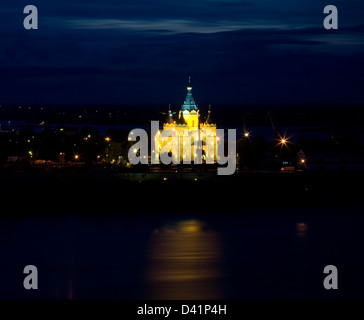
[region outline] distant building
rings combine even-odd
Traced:
[[[171,145],[171,150],[172,156],[177,157],[179,156],[181,161],[188,159],[194,160],[196,156],[196,149],[192,148],[191,154],[188,153],[186,146],[190,142],[192,146],[196,141],[201,141],[202,147],[202,160],[216,161],[217,151],[217,139],[219,139],[216,135],[216,124],[212,119],[210,106],[207,117],[205,122],[201,122],[200,117],[200,112],[196,104],[192,95],[192,87],[190,79],[187,88],[187,95],[181,109],[177,112],[172,112],[169,107],[167,118],[163,126],[163,130],[167,132],[171,130],[179,139],[179,143],[172,146],[172,137],[162,137],[161,132],[158,132],[155,138],[160,153],[165,145]],[[159,153],[154,156],[158,159]],[[190,134],[191,140],[187,139]],[[207,148],[207,143],[209,144],[209,148]]]
[[[364,157],[362,154],[358,155],[353,154],[350,150],[343,150],[321,149],[307,150],[307,154],[309,154],[307,162],[307,169],[312,171],[316,170],[325,171],[360,171],[364,170]]]
[[[0,133],[7,133],[12,132],[11,128],[10,121],[8,121],[8,126],[5,126],[5,129],[4,126],[2,126],[1,122],[0,124]]]

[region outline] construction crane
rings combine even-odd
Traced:
[[[272,112],[269,110],[267,114],[266,121],[268,117],[269,117],[273,132],[274,132],[274,138],[277,142],[278,140],[278,145],[280,145],[282,150],[282,148],[287,146],[287,143],[289,143],[289,137],[286,136],[286,132],[282,135],[276,127],[273,122],[272,116]]]
[[[275,138],[277,138],[281,136],[281,135],[277,129],[276,128],[273,122],[272,116],[272,112],[269,110],[266,117],[266,122],[268,118],[268,116],[272,127],[272,129],[274,133]]]

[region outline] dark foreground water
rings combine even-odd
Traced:
[[[363,208],[353,208],[318,209],[251,210],[210,215],[193,213],[173,215],[137,214],[133,216],[125,216],[120,213],[91,215],[84,213],[64,216],[58,215],[1,219],[0,232],[0,249],[1,253],[0,272],[0,299],[219,299],[358,299],[364,297],[364,227]],[[31,264],[37,266],[39,274],[39,289],[27,291],[23,287],[24,267]],[[326,265],[336,265],[339,273],[338,281],[339,289],[326,291],[323,286],[324,275],[323,270]]]

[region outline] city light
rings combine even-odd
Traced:
[[[244,137],[248,138],[250,134],[249,132],[245,132],[244,135]]]
[[[76,154],[74,157],[76,161],[77,160],[79,159],[79,155]]]
[[[286,135],[282,135],[284,136],[281,136],[277,139],[278,143],[278,145],[280,145],[282,150],[283,147],[287,147],[288,149],[288,144],[290,143],[289,138],[290,140],[290,137],[286,137]]]
[[[111,140],[109,137],[105,137],[105,141],[108,142],[112,141]]]

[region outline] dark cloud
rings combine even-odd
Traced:
[[[364,9],[364,5],[354,1],[336,1],[339,11],[339,30],[326,31],[322,26],[324,1],[235,1],[202,0],[172,1],[157,0],[149,1],[124,0],[120,1],[66,1],[56,3],[41,1],[36,2],[40,14],[39,30],[26,31],[22,26],[24,15],[22,11],[27,3],[20,1],[15,4],[8,1],[3,5],[0,17],[3,27],[0,32],[0,102],[113,103],[176,103],[183,99],[185,83],[188,75],[192,75],[195,86],[195,99],[201,103],[320,101],[341,101],[346,102],[363,101],[362,85],[363,81],[364,28],[358,11]]]

